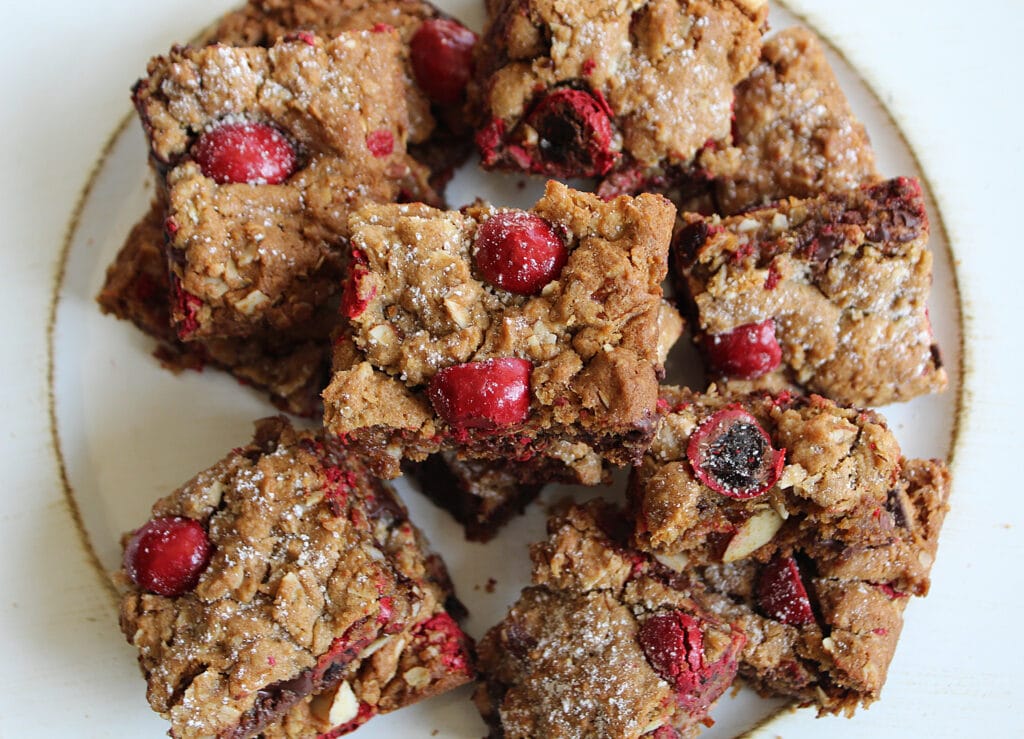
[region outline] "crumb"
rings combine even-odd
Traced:
[[[495,592],[496,580],[493,578],[488,578],[484,588],[487,593],[492,594]]]

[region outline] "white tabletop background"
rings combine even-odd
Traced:
[[[891,670],[902,675],[898,687],[854,721],[813,718],[813,711],[784,717],[766,729],[766,736],[1024,736],[1021,615],[1024,611],[1024,500],[1024,404],[1022,398],[1024,291],[1024,191],[1019,185],[1024,168],[1023,1],[983,0],[968,4],[946,0],[795,0],[788,4],[829,37],[874,87],[897,120],[920,159],[949,230],[965,311],[965,413],[954,465],[955,487],[929,599],[910,606],[913,621]],[[126,92],[153,52],[186,37],[235,3],[231,0],[65,1],[8,2],[3,11],[6,39],[0,47],[0,226],[0,312],[4,325],[0,417],[3,423],[0,505],[0,646],[5,668],[0,673],[0,736],[129,736],[104,691],[104,681],[132,669],[110,600],[90,567],[64,501],[47,418],[47,318],[60,249],[70,213],[104,143],[129,110]],[[904,675],[899,654],[913,650],[916,675]]]

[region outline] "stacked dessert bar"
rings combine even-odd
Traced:
[[[157,339],[161,361],[175,369],[215,366],[264,391],[281,410],[324,420],[319,431],[299,431],[283,416],[259,420],[254,438],[156,503],[150,520],[124,538],[121,627],[138,652],[149,701],[178,737],[335,737],[375,717],[479,678],[474,700],[494,737],[680,737],[709,724],[712,705],[737,679],[827,713],[849,713],[879,698],[909,598],[926,595],[951,484],[942,461],[906,458],[877,406],[943,390],[948,382],[926,313],[932,268],[924,196],[915,179],[883,176],[813,33],[795,28],[768,38],[765,0],[491,1],[481,37],[421,0],[251,0],[196,43],[154,58],[133,91],[156,183],[154,202],[108,270],[99,305]],[[477,540],[488,541],[549,482],[607,486],[614,468],[630,469],[620,499],[558,506],[548,524],[549,539],[532,547],[533,583],[476,647],[457,622],[464,614],[442,561],[428,546],[386,480],[407,472]],[[592,179],[592,193],[552,180],[534,206],[522,210],[479,201],[447,210],[442,189],[474,139],[484,169]],[[687,328],[703,362],[704,386],[666,384],[666,359]]]

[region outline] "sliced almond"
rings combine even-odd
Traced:
[[[654,553],[654,558],[663,565],[676,572],[682,572],[686,567],[689,561],[689,557],[685,553],[667,554]]]
[[[359,709],[359,702],[348,682],[343,680],[338,687],[328,715],[328,719],[331,726],[337,726],[348,723],[357,717]]]
[[[723,561],[727,563],[743,559],[759,548],[770,542],[782,525],[783,519],[774,509],[765,507],[759,510],[746,520],[739,530],[730,541],[722,557]]]

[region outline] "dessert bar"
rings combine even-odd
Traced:
[[[330,361],[329,334],[337,319],[331,305],[322,306],[310,322],[287,335],[245,338],[209,339],[186,342],[180,341],[171,325],[169,301],[170,283],[164,248],[164,206],[155,199],[145,217],[134,226],[114,261],[108,268],[105,283],[97,298],[102,311],[131,322],[158,342],[155,354],[164,366],[174,371],[212,366],[229,372],[242,383],[267,392],[272,402],[282,410],[302,416],[314,416],[323,413],[319,395],[328,380]]]
[[[879,179],[870,142],[863,126],[854,115],[825,56],[823,42],[809,29],[797,27],[785,29],[763,43],[760,63],[736,89],[730,145],[702,152],[701,163],[713,179],[718,213],[731,214],[790,196],[803,198],[850,189]]]
[[[341,304],[352,326],[335,344],[334,376],[324,395],[326,431],[340,438],[356,440],[372,456],[378,473],[395,476],[401,456],[416,460],[447,448],[469,457],[526,461],[538,455],[556,455],[568,466],[591,470],[596,454],[618,466],[638,462],[656,429],[658,378],[664,373],[658,354],[661,287],[675,208],[660,196],[623,197],[609,202],[550,181],[544,195],[530,211],[493,208],[481,203],[457,212],[442,212],[422,204],[368,206],[353,214],[350,224],[353,265]]]
[[[663,398],[672,405],[647,456],[630,480],[630,498],[635,518],[633,544],[691,583],[695,599],[718,616],[748,634],[740,658],[740,672],[764,694],[792,696],[824,713],[847,712],[878,699],[902,626],[902,614],[909,596],[926,595],[949,491],[949,473],[940,461],[904,459],[883,418],[872,412],[839,407],[823,398],[760,394],[732,398],[664,387]]]
[[[685,213],[673,244],[673,265],[680,298],[692,318],[692,326],[711,378],[741,390],[757,387],[779,389],[792,384],[848,405],[876,406],[944,389],[948,381],[931,328],[926,305],[932,278],[932,255],[927,245],[929,222],[920,185],[915,179],[899,178],[837,194],[826,194],[804,200],[789,198],[771,206],[724,218]]]
[[[820,714],[837,713],[851,715],[858,706],[867,706],[879,698],[903,626],[903,613],[911,596],[925,596],[949,493],[950,477],[944,465],[936,460],[904,460],[900,479],[890,492],[890,503],[876,516],[869,512],[843,541],[812,530],[789,529],[772,548],[775,553],[766,562],[748,559],[696,568],[690,576],[706,586],[698,600],[717,616],[739,626],[748,636],[740,657],[740,674],[762,694],[792,696],[804,705],[816,706]],[[857,539],[857,531],[872,531],[871,541]],[[889,532],[881,542],[876,534],[884,526]]]
[[[431,200],[423,169],[404,152],[408,125],[398,35],[383,26],[376,31],[349,32],[324,42],[307,33],[279,41],[269,48],[179,47],[150,62],[148,75],[135,86],[134,99],[150,144],[151,157],[166,187],[168,256],[172,285],[172,321],[181,340],[287,331],[306,322],[339,288],[344,260],[343,249],[349,211],[367,202],[391,202],[402,196]]]
[[[137,647],[151,707],[170,720],[173,737],[247,737],[303,716],[343,725],[472,679],[470,643],[443,609],[451,591],[442,563],[425,546],[393,492],[371,476],[357,457],[325,445],[315,434],[294,430],[282,417],[258,421],[254,439],[153,506],[152,519],[125,539],[124,568],[116,577],[123,588],[121,627],[129,641]]]
[[[430,170],[432,186],[439,192],[456,167],[466,159],[472,147],[472,132],[464,116],[466,86],[472,72],[472,56],[477,39],[474,33],[424,0],[250,0],[245,6],[224,16],[205,39],[235,46],[270,46],[279,38],[301,31],[309,31],[326,38],[345,32],[371,30],[385,24],[396,29],[402,42],[401,58],[405,72],[404,88],[409,118],[408,143],[411,155]]]
[[[476,71],[470,95],[478,128],[476,139],[484,168],[517,170],[557,177],[603,177],[627,171],[644,177],[651,169],[688,166],[706,143],[728,139],[734,88],[757,64],[768,9],[765,0],[633,0],[623,3],[601,0],[559,4],[534,0],[498,0],[488,3],[490,15],[476,59]]]
[[[479,644],[479,667],[483,681],[474,698],[494,737],[590,737],[667,739],[690,734],[702,723],[711,723],[706,714],[717,698],[728,689],[736,674],[738,656],[746,640],[743,632],[703,610],[669,570],[627,546],[622,512],[598,500],[583,507],[572,507],[548,521],[549,540],[532,548],[534,586],[526,588],[502,622],[490,630]]]

